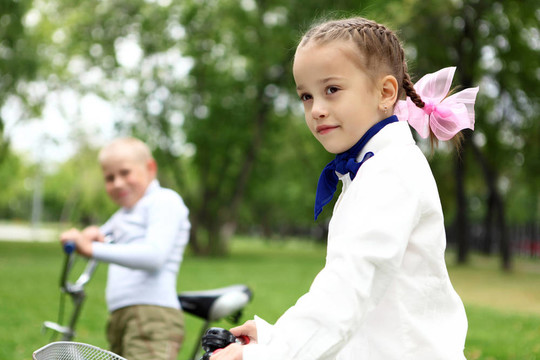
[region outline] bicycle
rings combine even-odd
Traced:
[[[98,265],[97,260],[89,259],[81,273],[75,282],[69,281],[75,260],[75,244],[68,242],[63,247],[66,256],[60,279],[60,287],[62,294],[59,309],[58,322],[46,321],[42,324],[44,331],[49,330],[62,335],[61,341],[52,341],[34,352],[33,360],[126,360],[120,356],[111,352],[89,344],[72,341],[75,336],[75,326],[79,317],[86,294],[84,290],[85,285],[90,281]],[[243,309],[251,300],[253,295],[249,287],[243,284],[236,284],[220,288],[198,291],[185,291],[178,294],[178,299],[184,312],[196,316],[204,321],[194,349],[189,359],[196,360],[201,350],[205,352],[203,359],[213,352],[216,338],[214,328],[209,329],[210,323],[225,319],[235,324],[239,322]],[[62,325],[64,298],[66,294],[70,296],[73,302],[73,310],[66,326]],[[105,242],[114,242],[111,236],[107,234]],[[204,339],[210,342],[210,345],[202,343]],[[227,334],[227,341],[233,339]],[[223,344],[222,340],[219,344]]]
[[[33,360],[128,360],[118,355],[92,345],[82,343],[67,341],[59,341],[47,345],[37,350],[33,354]],[[224,348],[232,343],[237,342],[245,345],[249,343],[249,338],[245,337],[237,338],[228,330],[220,328],[210,328],[205,333],[201,340],[202,348],[205,352],[199,360],[208,360],[215,350]]]

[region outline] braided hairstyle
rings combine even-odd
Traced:
[[[425,104],[415,90],[409,74],[404,52],[402,45],[395,33],[383,25],[361,17],[333,20],[316,25],[306,32],[299,43],[298,49],[310,43],[324,44],[331,41],[338,40],[352,41],[358,48],[358,64],[373,80],[383,72],[394,76],[398,83],[398,99],[409,97],[417,107],[423,108]],[[437,139],[430,131],[430,138],[432,146],[437,143]]]

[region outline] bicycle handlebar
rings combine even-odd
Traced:
[[[70,272],[73,265],[74,255],[73,257],[76,247],[75,241],[68,241],[63,244],[63,249],[66,255],[65,263],[61,278],[61,288],[68,293],[81,293],[84,287],[90,280],[98,264],[97,260],[93,259],[89,259],[84,271],[80,274],[79,278],[73,283],[68,282],[68,275]],[[105,243],[113,243],[114,241],[112,234],[107,233],[105,236]]]
[[[65,253],[69,255],[73,253],[75,251],[76,247],[75,242],[73,241],[68,241],[63,244],[63,249]]]
[[[249,344],[250,341],[248,337],[243,335],[237,338],[229,331],[225,329],[216,327],[211,327],[213,328],[208,329],[202,338],[202,347],[205,352],[204,356],[199,360],[209,360],[211,355],[218,349],[222,349],[230,344],[235,343],[239,343],[245,345]]]

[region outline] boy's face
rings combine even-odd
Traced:
[[[373,81],[350,58],[355,55],[348,42],[336,41],[323,44],[307,44],[297,50],[293,67],[293,73],[297,87],[297,91],[304,105],[306,123],[317,140],[331,153],[338,154],[351,148],[369,128],[385,117],[379,109],[379,97]]]
[[[109,196],[114,202],[123,207],[130,208],[134,206],[143,196],[149,184],[155,177],[157,169],[154,160],[143,161],[135,158],[135,156],[124,154],[110,154],[102,163],[102,170],[104,175],[106,190]]]

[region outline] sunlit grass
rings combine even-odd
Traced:
[[[540,259],[522,258],[515,258],[513,262],[513,269],[509,272],[500,271],[500,259],[494,255],[490,257],[472,254],[466,266],[456,266],[450,259],[449,269],[452,280],[456,289],[466,304],[487,307],[495,310],[508,311],[525,314],[536,314],[540,316]]]

